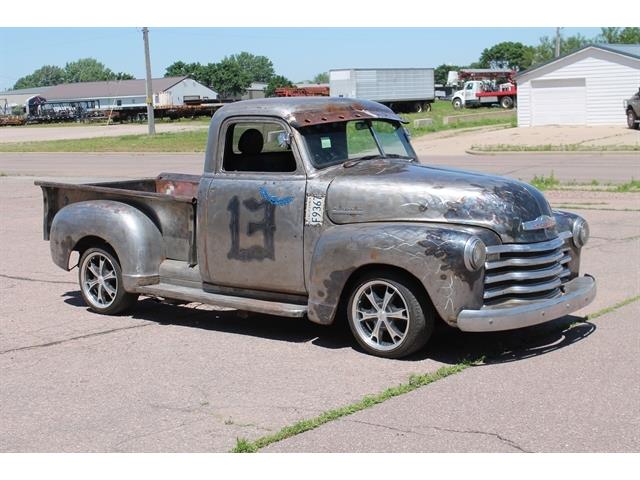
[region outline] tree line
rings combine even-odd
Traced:
[[[66,63],[64,67],[60,67],[55,65],[45,65],[37,69],[32,73],[18,79],[13,88],[16,89],[31,88],[45,86],[51,86],[66,83],[112,80],[121,80],[134,79],[133,75],[123,72],[116,73],[94,58],[82,58],[75,61]]]
[[[267,83],[265,91],[266,96],[273,96],[276,88],[293,86],[293,82],[284,76],[276,74],[271,60],[265,56],[251,54],[245,51],[225,57],[216,63],[201,64],[197,62],[187,63],[178,60],[166,68],[165,76],[178,76],[187,75],[214,90],[223,98],[232,98],[243,94],[253,82]],[[328,83],[328,73],[324,72],[314,76],[312,83]]]

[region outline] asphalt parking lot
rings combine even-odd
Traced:
[[[253,439],[406,381],[411,374],[424,374],[465,359],[486,356],[485,363],[358,413],[267,447],[267,451],[636,451],[640,450],[640,302],[632,303],[585,321],[584,316],[640,295],[640,193],[548,192],[552,204],[571,205],[590,222],[592,237],[583,254],[582,270],[598,278],[599,295],[588,308],[552,323],[515,332],[495,334],[465,334],[447,329],[437,332],[427,349],[406,360],[386,360],[368,356],[356,349],[346,329],[322,327],[306,321],[221,311],[199,305],[169,306],[145,298],[129,316],[105,317],[90,313],[80,300],[75,271],[66,273],[52,263],[47,242],[42,241],[42,198],[32,180],[46,176],[76,181],[155,175],[161,171],[200,172],[202,155],[0,155],[0,268],[0,451],[56,452],[221,452],[232,450],[238,438]],[[625,181],[638,174],[636,162],[596,155],[594,159],[555,158],[561,172],[614,171]],[[551,157],[520,157],[516,159],[445,157],[441,162],[464,167],[465,162],[478,161],[476,169],[506,174],[520,160],[522,170],[548,173],[534,161],[549,162]]]

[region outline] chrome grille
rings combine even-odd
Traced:
[[[569,246],[565,242],[567,235],[563,235],[550,241],[525,244],[504,244],[487,247],[487,260],[485,264],[485,285],[484,296],[485,304],[492,304],[508,300],[528,300],[552,297],[560,294],[560,288],[570,275],[570,271],[566,264],[571,261],[571,254]]]

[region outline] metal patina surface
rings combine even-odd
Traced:
[[[524,224],[540,217],[553,215],[549,204],[540,192],[532,186],[512,179],[458,170],[431,167],[399,160],[382,159],[361,162],[349,168],[342,167],[334,169],[335,177],[327,193],[327,207],[330,219],[337,224],[390,221],[424,221],[479,226],[490,229],[499,234],[503,242],[525,242],[542,241],[558,236],[554,225],[540,229],[524,229]]]
[[[82,239],[89,237],[98,237],[112,246],[121,264],[125,289],[132,291],[139,285],[157,283],[159,266],[165,255],[161,233],[149,217],[133,206],[114,201],[93,200],[71,204],[63,208],[54,217],[50,232],[50,248],[54,263],[68,271],[70,254]]]

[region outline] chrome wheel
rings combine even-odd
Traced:
[[[409,311],[406,300],[398,289],[390,283],[380,280],[373,280],[362,285],[355,293],[351,314],[356,332],[363,342],[376,350],[386,351],[398,348],[403,342],[409,329],[410,321]]]
[[[81,266],[80,275],[81,275],[80,282],[86,300],[94,307],[101,309],[105,309],[111,306],[115,301],[118,290],[118,280],[115,267],[109,258],[101,252],[96,251],[86,256]]]

